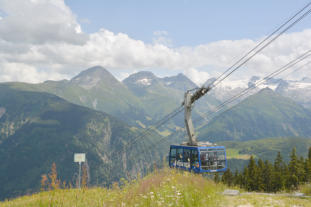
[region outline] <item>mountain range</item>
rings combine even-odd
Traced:
[[[142,133],[140,129],[130,127],[126,123],[115,118],[108,114],[70,103],[61,98],[51,94],[41,92],[21,91],[2,84],[0,88],[0,155],[1,162],[0,167],[0,199],[11,197],[40,190],[41,175],[48,173],[54,161],[61,179],[74,185],[78,168],[77,163],[73,163],[74,153],[85,152],[90,172],[90,184],[104,184],[108,185],[122,177],[134,176],[147,170],[154,161],[158,161],[168,149],[163,145],[159,149],[145,148],[162,137],[152,130],[142,139],[137,139]]]
[[[131,75],[122,81],[117,80],[109,71],[100,66],[96,66],[83,71],[70,80],[52,81],[47,81],[37,84],[14,82],[0,84],[0,158],[2,162],[0,166],[0,199],[2,199],[39,190],[40,184],[40,176],[49,172],[52,162],[55,162],[62,179],[74,183],[77,164],[73,163],[73,154],[77,152],[85,152],[90,170],[91,184],[104,184],[108,185],[122,177],[128,177],[146,172],[153,162],[159,163],[168,151],[169,143],[179,143],[186,140],[184,127],[183,112],[157,130],[149,130],[147,134],[143,129],[151,125],[181,105],[185,91],[198,86],[183,74],[170,77],[159,78],[149,71],[142,71]],[[307,78],[297,81],[289,81],[281,79],[271,79],[266,83],[252,91],[252,95],[242,99],[238,99],[234,106],[226,106],[223,113],[213,113],[221,103],[248,87],[252,87],[261,78],[253,76],[245,86],[221,86],[217,87],[198,101],[193,110],[193,119],[200,121],[195,123],[199,140],[203,140],[215,142],[226,141],[237,142],[272,137],[303,137],[310,138],[311,130],[311,95],[311,81]],[[210,84],[216,79],[209,79],[206,84]],[[210,118],[207,114],[214,114]]]
[[[159,78],[152,73],[147,71],[142,71],[131,75],[122,81],[117,80],[109,71],[100,66],[96,66],[81,72],[70,80],[54,81],[48,81],[38,84],[14,83],[8,83],[11,87],[23,90],[45,92],[56,95],[70,102],[108,113],[118,118],[123,120],[129,124],[138,127],[145,127],[151,125],[155,122],[181,105],[185,91],[191,89],[199,87],[183,74],[170,77]],[[268,87],[283,96],[288,97],[307,108],[311,109],[311,82],[308,78],[304,78],[300,81],[288,81],[281,79],[272,79],[253,90],[253,94],[261,89]],[[249,80],[248,84],[244,84],[219,86],[198,101],[194,109],[194,118],[205,117],[201,115],[214,111],[217,106],[229,98],[250,86],[254,85],[261,77],[254,76]],[[169,125],[169,130],[173,130],[177,127],[183,127],[183,116],[178,116]],[[208,85],[213,82],[214,78],[210,78],[204,85]],[[205,124],[201,122],[199,125]]]
[[[311,133],[311,111],[305,108],[301,105],[286,97],[281,96],[269,88],[266,88],[261,90],[257,93],[248,97],[240,103],[211,120],[208,125],[206,125],[199,130],[199,139],[204,140],[220,141],[227,140],[233,140],[242,141],[258,139],[266,137],[285,137],[289,136],[294,137],[310,137]]]
[[[112,74],[102,67],[97,66],[88,69],[82,72],[70,80],[54,81],[48,81],[38,84],[14,83],[9,83],[10,87],[22,90],[30,91],[47,92],[58,96],[70,102],[108,113],[118,118],[123,120],[129,124],[141,127],[148,125],[161,118],[181,104],[182,97],[184,92],[179,88],[187,87],[192,88],[195,84],[183,75],[180,74],[175,77],[165,78],[161,79],[149,72],[140,72],[129,77],[122,82],[118,81]],[[190,84],[187,86],[182,83],[186,80]]]
[[[175,76],[160,78],[148,71],[142,71],[131,75],[122,81],[117,80],[109,71],[100,66],[96,66],[81,72],[70,80],[54,81],[48,81],[38,84],[16,83],[7,83],[8,86],[19,90],[45,92],[56,95],[70,102],[110,114],[132,126],[139,128],[145,128],[151,125],[181,105],[185,91],[191,89],[199,87],[182,73]],[[262,79],[256,75],[250,78],[247,84],[236,83],[231,85],[220,85],[215,88],[196,103],[193,112],[193,119],[196,120],[196,126],[200,128],[199,133],[199,137],[214,135],[212,139],[218,140],[229,139],[238,139],[240,132],[228,133],[218,127],[214,127],[210,130],[211,124],[207,125],[211,118],[205,115],[214,113],[223,102],[244,90],[257,84]],[[268,100],[273,96],[278,97],[271,101],[264,102],[265,109],[269,108],[279,110],[273,104],[277,99],[280,103],[288,101],[281,98],[285,97],[294,100],[292,106],[285,109],[289,111],[295,110],[295,104],[302,106],[307,110],[311,109],[311,80],[307,78],[297,81],[291,81],[278,78],[271,78],[250,92],[255,96],[259,95],[265,100],[266,95]],[[180,113],[170,121],[163,127],[157,131],[163,135],[168,135],[175,132],[175,130],[184,127],[183,113]],[[284,126],[275,128],[274,132],[249,135],[249,133],[244,134],[251,139],[262,136],[306,136],[306,133],[301,133],[301,131],[289,130],[283,130]],[[247,119],[240,121],[241,116],[233,116],[231,120],[237,124],[245,122],[252,123],[251,117],[257,117],[258,114],[254,115],[255,110],[247,112]],[[271,89],[274,94],[263,93],[265,95],[260,95],[259,91],[266,88]],[[204,85],[212,84],[215,78],[210,78]],[[245,97],[236,100],[233,105],[241,102]],[[246,113],[244,105],[242,105],[241,113]],[[223,123],[223,127],[229,124]],[[271,112],[272,115],[278,112]],[[269,127],[273,127],[272,122]],[[216,132],[219,128],[220,132]]]

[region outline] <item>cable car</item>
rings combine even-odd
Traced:
[[[169,163],[170,168],[178,168],[183,170],[192,171],[196,173],[215,172],[219,172],[226,171],[227,162],[226,159],[226,152],[224,146],[202,146],[202,144],[199,146],[170,145]]]
[[[192,94],[188,90],[185,94],[185,99],[183,103],[185,110],[185,124],[189,140],[188,142],[184,142],[179,145],[170,145],[169,160],[169,166],[172,168],[176,168],[189,171],[192,171],[196,173],[217,172],[224,172],[227,168],[226,151],[224,146],[218,146],[209,142],[197,142],[196,138],[194,134],[194,129],[191,118],[191,112],[194,102],[207,93],[211,88],[206,88],[202,87]]]

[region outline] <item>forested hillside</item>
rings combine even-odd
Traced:
[[[150,168],[153,162],[159,162],[166,152],[166,146],[155,149],[149,147],[147,156],[144,148],[162,137],[151,130],[145,138],[132,141],[141,134],[139,129],[130,127],[123,122],[107,114],[70,103],[56,96],[47,93],[22,91],[1,85],[0,90],[0,173],[0,199],[11,197],[39,190],[41,175],[47,173],[54,161],[59,171],[59,175],[64,181],[75,184],[77,169],[77,164],[73,162],[73,154],[80,152],[86,153],[90,176],[90,184],[107,185],[124,177],[135,176],[139,173],[144,174],[145,170]]]
[[[284,162],[283,157],[279,151],[273,163],[268,160],[264,160],[259,157],[257,163],[252,155],[250,158],[248,164],[241,172],[236,171],[232,172],[230,169],[225,172],[221,178],[222,182],[230,186],[238,186],[247,190],[248,191],[256,191],[273,192],[297,190],[299,185],[307,184],[311,182],[311,147],[309,147],[308,154],[306,158],[302,156],[301,157],[297,156],[296,149],[297,148],[293,148],[290,155],[290,160],[288,163]],[[217,173],[214,178],[215,182],[219,182],[219,177]]]
[[[231,140],[241,141],[259,139],[269,137],[287,137],[291,136],[295,137],[311,137],[311,112],[295,102],[291,99],[280,96],[270,89],[267,88],[247,98],[227,111],[217,116],[206,125],[199,130],[199,139],[204,140],[218,141]]]

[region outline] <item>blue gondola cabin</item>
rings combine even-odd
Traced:
[[[215,172],[222,172],[226,171],[227,167],[226,152],[224,146],[197,146],[175,145],[170,145],[169,164],[170,168],[176,168],[189,171],[192,171],[196,173]]]

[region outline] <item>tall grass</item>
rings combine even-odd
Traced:
[[[112,189],[101,188],[77,189],[57,189],[28,196],[21,197],[11,201],[0,203],[0,206],[7,207],[11,206],[22,207],[85,207],[132,206],[187,206],[201,206],[219,206],[221,199],[224,186],[220,184],[216,184],[212,181],[206,179],[199,175],[191,174],[187,172],[180,172],[168,169],[164,169],[152,173],[145,177],[146,178],[131,181],[121,180],[120,185],[115,184]]]
[[[301,192],[308,196],[311,196],[311,183],[307,183],[309,184],[305,184],[299,187],[299,188]]]
[[[21,197],[10,201],[0,202],[0,207],[108,207],[112,206],[125,207],[129,206],[140,207],[144,206],[157,207],[164,206],[162,207],[177,206],[194,207],[198,206],[203,207],[210,206],[215,207],[219,206],[223,207],[228,206],[251,206],[255,207],[270,206],[286,206],[290,207],[295,206],[311,206],[311,199],[284,196],[276,194],[271,195],[259,194],[243,194],[239,196],[224,196],[222,193],[226,187],[222,184],[216,184],[212,181],[204,178],[200,175],[191,174],[187,172],[179,172],[175,170],[167,169],[163,169],[152,173],[142,179],[128,181],[122,178],[119,183],[115,183],[111,189],[103,188],[62,189],[57,188],[49,191],[45,191],[37,194]],[[309,190],[311,186],[307,185],[303,189]]]

